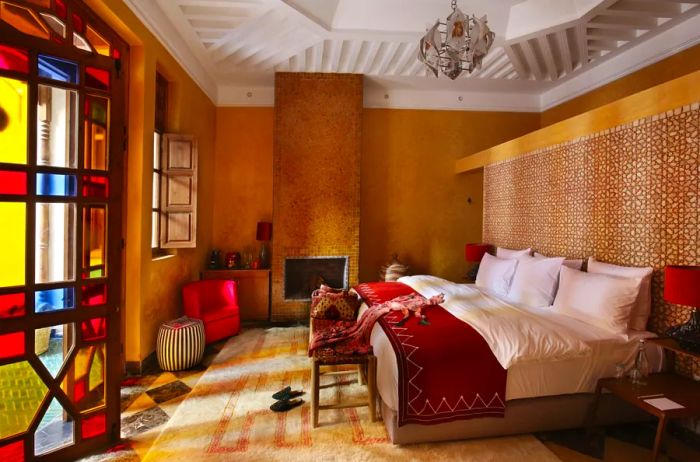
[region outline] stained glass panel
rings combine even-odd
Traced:
[[[27,164],[27,132],[28,110],[28,94],[26,82],[0,76],[0,147],[0,162],[19,164]]]
[[[101,176],[83,176],[83,186],[82,193],[84,197],[95,198],[108,198],[109,193],[108,178]]]
[[[106,432],[106,417],[104,413],[100,413],[95,415],[88,418],[83,419],[82,424],[82,430],[81,432],[83,439],[87,439],[102,435]]]
[[[85,346],[79,350],[73,360],[71,367],[63,381],[61,386],[65,393],[69,396],[76,406],[81,412],[90,410],[103,405],[105,401],[105,344]]]
[[[22,331],[1,335],[0,336],[0,359],[5,359],[17,357],[23,355],[25,351],[24,345],[25,341],[25,333]]]
[[[37,313],[66,310],[75,308],[75,289],[71,287],[66,288],[61,288],[39,291],[35,292],[35,310]]]
[[[85,168],[96,170],[107,170],[108,160],[108,125],[109,103],[108,99],[95,96],[89,96],[86,109],[87,113],[84,132],[85,142],[84,148],[85,162],[84,164]]]
[[[107,122],[107,100],[100,98],[94,98],[92,101],[90,113],[90,117],[93,122],[106,126]]]
[[[36,173],[36,179],[37,195],[58,197],[77,196],[77,177],[73,175],[51,174],[45,173]]]
[[[34,12],[28,8],[10,2],[0,1],[0,19],[7,23],[17,30],[26,34],[49,40],[50,35],[48,29]]]
[[[40,328],[35,330],[35,346],[34,350],[35,354],[40,360],[54,379],[58,374],[63,366],[74,344],[73,338],[74,334],[74,323],[69,324],[61,324],[53,326]]]
[[[21,195],[26,195],[27,191],[27,176],[26,172],[14,171],[0,170],[0,194]]]
[[[78,64],[75,62],[45,55],[39,55],[38,58],[39,72],[39,76],[44,78],[68,83],[77,84],[79,80]]]
[[[24,462],[24,440],[20,440],[0,447],[0,460],[8,462]]]
[[[87,25],[86,36],[87,40],[92,46],[98,54],[105,56],[110,56],[110,50],[111,46],[109,42],[105,39],[96,31],[89,25]]]
[[[56,34],[62,38],[66,38],[66,27],[65,23],[55,16],[47,13],[40,13],[42,17],[46,23]]]
[[[109,71],[102,69],[87,66],[85,70],[86,73],[85,78],[85,82],[86,86],[97,89],[102,90],[109,91],[110,87],[110,75]]]
[[[92,50],[89,44],[85,38],[81,35],[74,31],[73,36],[73,45],[77,48],[84,51],[91,52],[92,52]]]
[[[107,330],[107,323],[106,318],[102,317],[103,318],[96,318],[81,322],[81,337],[84,342],[89,342],[98,340],[102,340],[106,338]]]
[[[37,116],[37,164],[44,166],[66,167],[73,168],[77,167],[78,113],[78,95],[76,91],[39,84],[38,89]]]
[[[21,286],[25,284],[25,258],[26,236],[26,204],[22,203],[0,202],[0,215],[5,223],[12,223],[12,226],[0,226],[0,241],[2,244],[2,264],[0,264],[0,287]]]
[[[75,280],[76,204],[62,203],[36,203],[36,212],[35,255],[35,282],[40,283],[49,283]]]
[[[0,318],[7,318],[20,317],[25,314],[25,295],[22,291],[21,293],[15,293],[0,295]]]
[[[26,431],[47,392],[47,387],[28,362],[24,361],[0,366],[0,396],[4,396],[0,403],[0,439]],[[18,394],[16,390],[23,390]]]
[[[17,72],[28,73],[28,54],[26,50],[2,45],[0,45],[0,69],[8,70]]]
[[[83,232],[82,275],[83,278],[97,278],[106,276],[106,206],[86,206],[83,210]]]
[[[35,433],[34,450],[34,455],[42,455],[73,444],[74,442],[74,429],[75,425],[72,416],[67,412],[55,397],[51,402],[42,419]]]
[[[73,12],[72,14],[72,18],[73,28],[77,31],[81,33],[83,32],[84,25],[84,21],[83,20],[77,13]]]
[[[97,284],[93,285],[86,285],[82,287],[82,297],[81,302],[82,306],[87,307],[91,307],[103,305],[107,303],[107,288],[106,284]]]
[[[56,0],[54,1],[55,5],[55,10],[57,15],[61,18],[66,19],[67,13],[66,7],[64,1],[62,0]]]
[[[49,9],[51,4],[51,0],[24,0],[28,3],[30,3],[40,7],[43,8]]]

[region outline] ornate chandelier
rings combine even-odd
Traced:
[[[438,19],[420,40],[419,54],[418,58],[437,78],[440,72],[454,80],[466,69],[470,74],[476,69],[481,68],[483,58],[488,52],[495,38],[495,33],[488,28],[486,15],[479,19],[474,14],[470,17],[465,15],[457,6],[456,0],[451,0],[452,12],[444,23]]]

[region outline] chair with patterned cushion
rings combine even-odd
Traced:
[[[206,343],[209,344],[237,334],[240,330],[240,321],[238,299],[238,289],[237,282],[232,280],[201,280],[189,283],[184,286],[182,291],[183,297],[184,314],[191,318],[201,319],[204,325]]]

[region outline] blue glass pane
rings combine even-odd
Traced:
[[[39,72],[39,76],[53,80],[70,83],[77,84],[79,77],[79,69],[77,63],[45,55],[39,55],[38,58]]]
[[[77,196],[77,177],[73,175],[37,173],[37,195],[48,196]]]
[[[76,308],[75,307],[75,288],[61,288],[52,290],[37,291],[35,294],[35,312],[39,313],[44,312],[56,311]]]

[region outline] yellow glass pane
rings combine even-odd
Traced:
[[[8,78],[0,77],[0,147],[0,162],[19,164],[27,164],[27,159],[28,94],[26,82]]]
[[[92,46],[98,54],[110,57],[110,43],[106,40],[89,25],[88,24],[86,33],[86,37],[88,41]]]
[[[78,351],[68,372],[61,385],[62,389],[69,397],[80,411],[84,412],[104,405],[105,401],[104,385],[105,381],[105,344],[87,346],[82,348]]]
[[[83,262],[83,278],[97,278],[106,276],[106,211],[105,207],[87,207],[83,209],[83,252],[82,256]]]
[[[21,286],[25,284],[25,258],[26,236],[26,203],[20,203],[0,202],[0,222],[4,224],[0,228],[0,241],[3,247],[3,262],[0,266],[0,287]]]
[[[49,40],[50,36],[48,27],[40,20],[36,13],[26,7],[12,3],[2,1],[0,4],[0,19],[7,23],[16,29],[23,33],[45,39]]]
[[[26,431],[35,415],[48,390],[46,386],[27,361],[10,364],[0,366],[0,394],[3,398],[0,402],[0,417],[2,421],[0,427],[0,439]]]
[[[103,127],[85,120],[85,168],[97,170],[107,170],[107,130]]]

